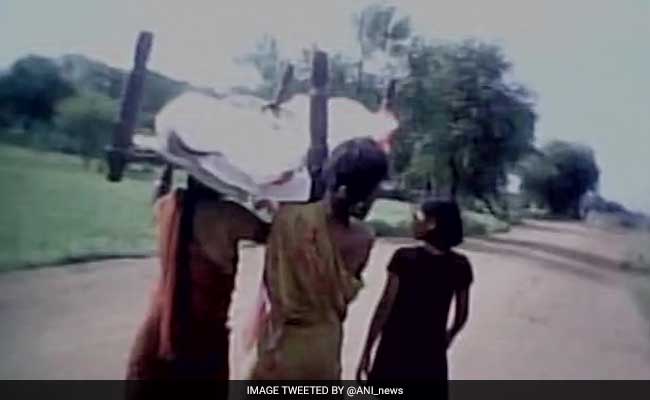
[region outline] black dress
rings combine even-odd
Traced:
[[[394,382],[402,382],[416,380],[434,380],[444,383],[445,392],[448,377],[446,353],[446,327],[453,291],[468,288],[473,279],[472,269],[466,257],[453,251],[439,255],[432,254],[423,247],[400,248],[394,255],[388,267],[388,271],[397,275],[399,279],[399,288],[390,313],[383,329],[377,353],[369,375],[369,383]]]

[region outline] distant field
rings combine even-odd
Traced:
[[[382,200],[375,201],[374,206],[367,218],[379,236],[411,236],[411,216],[410,205],[404,202],[392,200]],[[509,224],[496,218],[491,215],[468,211],[463,211],[462,217],[463,217],[464,230],[466,235],[479,235],[500,232],[504,232],[509,230]]]
[[[623,265],[625,268],[632,272],[640,273],[630,284],[640,309],[644,314],[650,324],[650,232],[642,232],[634,239],[629,241]]]
[[[636,238],[628,243],[628,249],[626,253],[626,259],[623,266],[626,268],[641,272],[650,273],[650,232],[644,231],[646,232],[641,231]]]
[[[93,171],[84,170],[79,158],[53,153],[44,153],[0,144],[0,254],[0,271],[15,268],[70,261],[91,257],[102,257],[150,253],[154,248],[153,221],[149,202],[151,190],[151,182],[127,179],[117,184],[107,182],[104,177]]]
[[[151,182],[147,180],[124,179],[121,183],[110,183],[101,175],[93,171],[84,169],[79,158],[55,153],[42,152],[0,144],[0,185],[2,192],[0,199],[0,271],[4,270],[50,264],[56,264],[94,258],[141,255],[153,253],[155,236],[150,203]],[[408,203],[387,200],[378,200],[368,218],[380,236],[410,236],[410,212]],[[509,225],[488,215],[469,212],[464,212],[463,216],[467,234],[480,234],[507,230]]]

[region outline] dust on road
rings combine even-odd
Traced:
[[[623,272],[619,266],[631,233],[591,228],[578,223],[526,222],[506,234],[480,239],[468,239],[462,249],[473,263],[475,274],[469,323],[450,352],[450,374],[453,379],[650,379],[650,325],[636,303],[630,289],[630,281],[650,278]],[[158,270],[157,259],[117,260],[0,274],[0,379],[119,379],[123,377],[128,350],[137,328],[145,314]],[[376,245],[365,278],[366,286],[350,309],[346,323],[343,356],[345,378],[352,377],[376,301],[382,290],[386,264],[399,242],[381,239]],[[241,332],[256,298],[261,270],[263,250],[258,247],[243,250],[232,311],[233,347],[231,364],[236,378],[246,363],[240,351]]]

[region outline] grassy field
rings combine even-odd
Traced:
[[[118,184],[107,182],[105,178],[96,172],[84,169],[79,158],[55,153],[39,152],[32,150],[0,144],[0,184],[3,190],[0,199],[0,271],[18,268],[64,263],[97,258],[142,255],[151,254],[154,250],[155,233],[153,227],[153,219],[149,202],[152,185],[149,179],[126,179]],[[410,236],[410,211],[407,203],[379,199],[368,218],[380,236]],[[463,217],[467,234],[479,234],[507,230],[508,225],[488,215],[469,212],[464,212]]]
[[[91,257],[95,258],[124,255],[137,255],[151,252],[154,248],[153,221],[149,202],[151,190],[151,182],[127,179],[118,184],[107,182],[103,176],[93,171],[84,170],[80,158],[52,153],[44,153],[0,144],[0,185],[2,192],[0,199],[0,271],[15,268],[66,262]]]

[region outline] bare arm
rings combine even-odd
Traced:
[[[264,221],[250,211],[240,206],[230,208],[228,218],[238,221],[233,225],[234,235],[240,240],[249,240],[259,244],[266,244],[270,230],[271,224]],[[258,202],[255,206],[259,208],[267,206]]]
[[[268,301],[269,301],[271,310],[275,310],[270,315],[271,334],[268,345],[268,350],[275,354],[270,358],[276,361],[275,350],[278,346],[283,330],[285,312],[284,311],[285,305],[288,301],[288,290],[286,286],[286,282],[282,277],[282,271],[276,262],[271,261],[280,257],[282,253],[286,253],[288,247],[294,244],[293,238],[289,235],[291,230],[288,226],[287,216],[280,210],[274,219],[273,223],[275,226],[276,232],[268,237],[264,266],[263,281]]]
[[[269,233],[270,235],[271,224],[263,221],[255,216],[253,216],[254,220],[252,224],[252,231],[247,239],[251,240],[258,244],[266,244],[268,239]]]
[[[383,294],[378,304],[372,319],[362,357],[357,372],[357,380],[361,382],[363,374],[367,377],[370,365],[370,355],[375,344],[390,314],[399,286],[399,279],[396,274],[389,272]]]
[[[266,244],[270,232],[270,228],[271,226],[269,223],[261,222],[257,232],[255,238],[254,236],[254,241],[259,244]]]
[[[466,289],[457,290],[454,294],[455,309],[454,318],[452,325],[447,332],[447,347],[449,348],[455,337],[460,332],[467,322],[469,311],[469,288],[464,288]]]
[[[371,251],[374,245],[374,237],[375,236],[371,235],[366,238],[364,245],[363,243],[363,248],[362,252],[360,256],[360,260],[356,268],[353,272],[357,278],[361,278],[363,272],[367,266]]]

